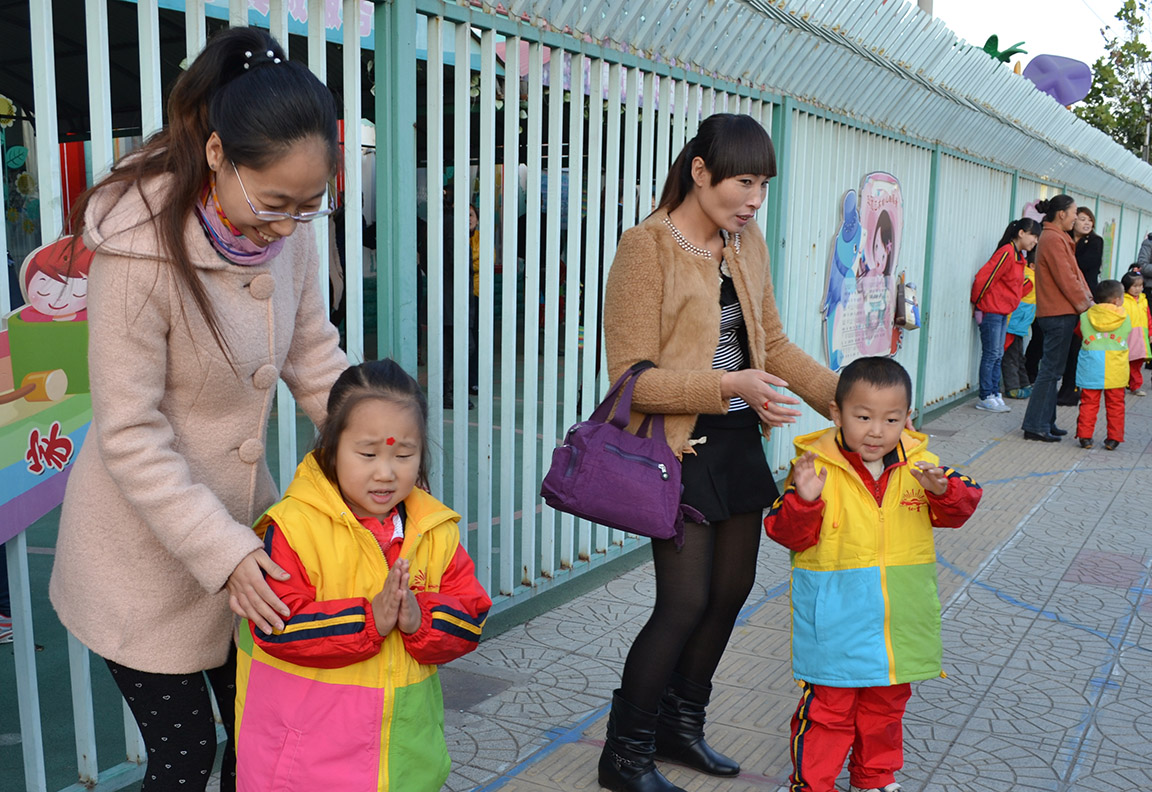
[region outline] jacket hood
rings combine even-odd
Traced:
[[[336,488],[326,477],[316,461],[315,452],[310,452],[297,467],[296,474],[285,493],[283,498],[297,500],[325,514],[345,516],[352,526],[360,525]],[[411,541],[442,524],[459,521],[461,516],[421,489],[415,488],[403,501],[407,515],[405,530],[404,555],[409,550]]]
[[[854,473],[853,467],[844,456],[836,442],[837,429],[833,428],[818,431],[797,437],[793,442],[798,457],[809,451],[814,452],[824,461]],[[905,429],[901,435],[900,442],[896,450],[903,462],[910,457],[926,451],[928,436],[916,431]]]
[[[1123,307],[1113,305],[1109,303],[1098,303],[1091,306],[1087,312],[1088,320],[1095,329],[1100,332],[1111,332],[1117,330],[1127,318],[1127,314]]]

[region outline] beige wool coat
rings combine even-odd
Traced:
[[[234,372],[165,257],[137,187],[113,186],[96,195],[86,213],[85,242],[95,253],[89,276],[89,360],[93,415],[90,429],[72,469],[65,496],[49,596],[64,626],[96,654],[137,670],[158,673],[190,673],[225,663],[233,621],[224,584],[241,559],[262,545],[250,526],[279,496],[265,461],[266,430],[277,381],[282,378],[313,422],[323,421],[329,389],[348,363],[324,311],[319,287],[316,242],[309,224],[301,224],[274,259],[260,266],[236,266],[217,255],[194,217],[188,219],[184,239],[231,351]],[[155,179],[143,186],[153,208],[164,200],[166,179]]]
[[[726,414],[728,401],[721,396],[722,371],[711,368],[720,328],[720,296],[719,261],[683,250],[664,223],[667,213],[661,209],[622,235],[607,281],[604,302],[605,349],[610,377],[613,381],[637,361],[649,360],[657,365],[640,375],[633,393],[633,414],[629,429],[636,430],[645,413],[664,413],[666,438],[674,451],[683,454],[699,414]],[[753,220],[740,233],[731,237],[723,253],[734,282],[748,334],[750,366],[783,378],[793,392],[826,418],[839,377],[790,341],[784,332],[775,302],[765,239]]]

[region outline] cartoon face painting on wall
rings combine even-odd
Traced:
[[[78,240],[73,244],[73,237],[66,237],[35,250],[26,257],[22,265],[20,281],[26,305],[18,314],[25,322],[71,321],[83,321],[87,319],[86,302],[88,274],[93,254]]]

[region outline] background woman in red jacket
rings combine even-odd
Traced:
[[[996,412],[1007,412],[1011,409],[1004,403],[999,386],[1008,317],[1020,302],[1024,276],[1024,254],[1037,245],[1038,238],[1034,231],[1035,222],[1027,217],[1011,221],[1006,229],[992,257],[977,273],[972,287],[971,300],[975,306],[977,322],[980,328],[982,354],[979,369],[979,401],[974,405],[978,409]]]

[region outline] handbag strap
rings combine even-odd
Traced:
[[[649,368],[655,367],[653,363],[645,360],[635,364],[620,376],[589,418],[590,422],[609,423],[621,429],[626,427],[630,417],[633,390],[640,374]],[[654,433],[659,432],[662,438],[664,434],[664,416],[660,414],[646,416],[638,434],[642,437],[650,424]]]

